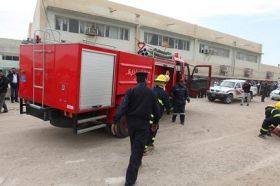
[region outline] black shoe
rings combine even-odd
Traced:
[[[243,106],[242,102],[240,105]]]
[[[264,134],[260,134],[257,136],[263,139],[266,139],[266,135]]]
[[[5,110],[1,113],[8,113],[8,110]]]
[[[246,105],[249,106],[249,104]]]
[[[180,122],[181,125],[184,125],[184,122]]]
[[[266,135],[270,137],[272,137],[271,133],[269,131]]]
[[[14,101],[18,103],[19,101],[18,100]]]
[[[134,184],[126,182],[125,185],[126,186],[133,186]]]
[[[14,103],[14,101],[11,101],[11,103]]]

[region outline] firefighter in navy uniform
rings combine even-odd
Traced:
[[[260,130],[259,138],[265,138],[267,134],[268,135],[270,136],[272,131],[280,124],[280,102],[277,102],[273,109],[271,106],[267,106],[265,110],[265,113],[266,117],[263,122],[262,127]]]
[[[190,100],[187,89],[185,85],[185,84],[184,80],[180,80],[176,85],[176,86],[172,88],[172,92],[171,92],[173,99],[173,111],[172,122],[175,122],[176,120],[177,115],[180,115],[180,122],[183,126],[184,125],[185,117],[185,108],[186,100],[187,100],[189,104]]]
[[[164,112],[164,109],[166,109],[168,115],[170,112],[170,107],[169,98],[168,94],[164,91],[167,81],[168,83],[168,79],[165,75],[161,74],[155,79],[155,87],[154,85],[153,91],[157,98],[159,103],[160,111],[159,119],[161,118]],[[151,124],[149,136],[147,143],[145,147],[144,155],[148,155],[147,154],[148,151],[153,149],[154,147],[154,143],[158,128],[159,128],[159,125],[153,121],[153,116],[151,116],[150,123]]]
[[[155,95],[150,88],[146,87],[147,75],[149,75],[145,72],[136,72],[137,81],[138,85],[135,87],[127,91],[114,117],[114,123],[111,128],[114,135],[116,133],[116,128],[115,124],[120,121],[121,117],[126,116],[127,123],[128,127],[128,132],[130,137],[131,149],[131,154],[126,174],[126,186],[134,185],[137,178],[138,170],[141,164],[145,146],[149,133],[149,121],[151,114],[153,114],[155,123],[157,123],[159,119],[159,108],[158,101]]]

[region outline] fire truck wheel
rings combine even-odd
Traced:
[[[128,133],[127,122],[125,117],[122,117],[120,121],[120,122],[117,123],[117,130],[118,128],[117,136],[121,138],[124,138],[128,136]]]
[[[105,128],[105,130],[108,134],[113,135],[111,131],[111,125],[107,124]]]

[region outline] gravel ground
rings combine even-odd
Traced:
[[[260,97],[255,97],[250,106],[240,106],[239,101],[229,105],[218,102],[212,103],[205,99],[192,99],[190,104],[187,104],[187,118],[185,126],[179,125],[179,121],[175,124],[170,123],[170,116],[164,116],[156,141],[156,147],[154,151],[144,158],[136,186],[148,185],[155,186],[194,186],[198,185],[221,186],[249,186],[253,185],[278,186],[280,157],[279,137],[274,136],[264,140],[257,137],[258,132],[264,116],[264,106],[275,103],[267,99],[265,103],[260,103]],[[48,123],[27,115],[19,115],[18,104],[9,104],[10,113],[0,115],[0,185],[7,186],[13,185],[28,186],[101,186],[109,185],[114,186],[123,185],[125,173],[130,155],[129,142],[128,138],[124,139],[119,139],[109,136],[102,129],[77,136],[73,135],[71,130],[53,127]]]

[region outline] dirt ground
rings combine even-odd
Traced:
[[[148,156],[144,157],[137,181],[137,186],[147,185],[152,186],[194,186],[198,185],[217,186],[276,186],[280,185],[279,181],[280,149],[279,151],[280,138],[275,136],[264,140],[257,137],[264,115],[264,106],[275,103],[268,99],[264,103],[260,103],[260,97],[255,97],[250,106],[240,106],[239,101],[229,105],[218,102],[212,103],[205,99],[192,99],[190,104],[187,104],[187,118],[185,126],[180,126],[178,120],[176,124],[170,123],[170,116],[164,116],[156,141],[156,149]],[[124,139],[119,139],[109,136],[103,129],[78,136],[73,135],[71,130],[53,127],[48,123],[27,115],[20,115],[17,104],[9,104],[10,113],[0,115],[0,186],[7,186],[103,186],[107,185],[114,186],[123,185],[125,173],[130,155],[129,142],[128,138]]]

